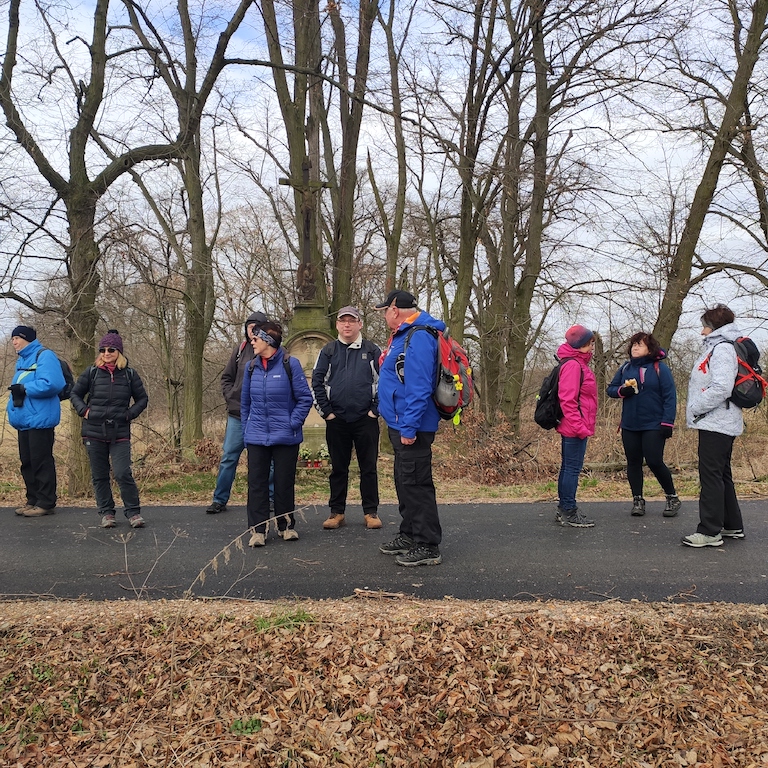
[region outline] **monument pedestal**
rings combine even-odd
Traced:
[[[293,318],[291,320],[290,325],[291,333],[289,341],[296,335],[308,331],[326,333],[330,333],[331,325],[327,311],[324,305],[311,303],[303,303],[295,306]],[[334,338],[329,335],[329,339]]]
[[[320,351],[325,344],[336,339],[331,335],[328,315],[324,306],[317,304],[301,304],[296,306],[291,325],[290,334],[284,344],[287,353],[299,360],[310,387],[313,368]],[[325,422],[313,407],[304,424],[304,443],[314,455],[325,441]]]

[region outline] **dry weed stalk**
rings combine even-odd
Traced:
[[[253,533],[254,528],[249,528],[226,544],[200,570],[196,577],[184,593],[184,598],[189,599],[194,597],[192,591],[196,584],[203,586],[206,580],[206,572],[210,571],[217,575],[221,559],[225,565],[230,563],[233,547],[245,556],[244,538]],[[294,509],[292,513],[306,523],[306,512],[312,504]],[[260,566],[253,569],[246,574],[241,574],[238,578],[229,588],[225,594],[228,594],[235,585],[260,568]],[[276,515],[267,521],[266,532],[268,532],[270,523],[282,517],[287,519],[290,513],[285,513],[280,515]]]

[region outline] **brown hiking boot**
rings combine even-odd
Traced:
[[[345,514],[331,513],[328,519],[324,520],[323,527],[325,529],[337,529],[345,524]]]
[[[37,506],[29,509],[21,513],[26,517],[36,517],[53,514],[55,513],[55,508],[51,508],[45,509]]]
[[[21,516],[25,514],[25,512],[32,510],[35,506],[30,504],[26,504],[23,506],[15,509],[16,516],[17,515]]]
[[[365,520],[366,528],[371,529],[378,529],[382,528],[382,522],[376,513],[365,514]]]

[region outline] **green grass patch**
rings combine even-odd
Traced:
[[[273,629],[285,628],[290,629],[294,629],[307,624],[311,624],[315,622],[315,618],[309,613],[300,608],[293,611],[287,611],[279,613],[275,613],[254,619],[253,626],[257,632],[267,632]]]
[[[231,732],[237,735],[248,735],[256,733],[262,730],[263,725],[261,720],[258,718],[251,718],[244,721],[240,719],[235,720],[230,727]]]

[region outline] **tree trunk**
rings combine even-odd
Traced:
[[[211,327],[215,302],[211,250],[207,241],[202,182],[200,176],[200,145],[199,140],[189,146],[183,162],[184,187],[187,194],[188,212],[187,223],[191,254],[186,266],[184,299],[185,315],[182,450],[189,456],[195,443],[203,438],[202,420],[203,362],[205,344]]]
[[[342,141],[341,157],[337,175],[338,191],[338,201],[335,207],[334,238],[332,246],[333,267],[332,274],[332,312],[351,302],[352,269],[355,245],[354,217],[357,186],[357,157],[363,112],[363,100],[366,95],[370,56],[371,33],[378,9],[378,0],[361,0],[359,6],[358,42],[352,100],[344,91],[339,92]],[[347,85],[350,81],[346,51],[346,36],[338,5],[329,4],[328,8],[334,32],[340,83]]]
[[[96,303],[100,282],[98,269],[99,253],[94,236],[94,224],[98,197],[86,182],[86,189],[72,190],[65,200],[69,225],[69,245],[68,250],[70,306],[67,311],[68,322],[66,330],[74,373],[78,375],[94,362],[94,340],[98,318]],[[81,438],[80,419],[73,409],[65,407],[64,412],[70,419],[70,457],[67,482],[69,495],[81,496],[91,492],[91,480],[88,461]]]

